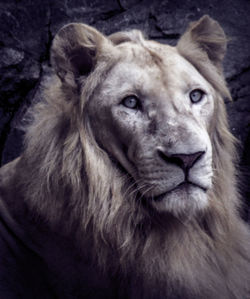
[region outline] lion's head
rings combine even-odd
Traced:
[[[215,186],[218,167],[213,156],[218,156],[216,128],[226,131],[224,111],[222,106],[223,98],[230,97],[222,76],[221,66],[226,46],[226,38],[218,23],[204,16],[200,21],[193,24],[180,40],[176,48],[146,40],[139,31],[116,33],[107,38],[92,28],[82,24],[71,24],[61,29],[55,39],[52,50],[52,62],[64,86],[77,82],[80,97],[80,122],[85,123],[88,131],[86,135],[93,137],[95,146],[100,151],[107,153],[115,168],[132,178],[131,191],[136,195],[136,199],[161,212],[169,212],[175,215],[186,214],[206,209],[209,205],[209,194]],[[93,165],[94,171],[99,172]],[[222,138],[225,140],[229,135]]]

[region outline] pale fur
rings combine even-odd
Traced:
[[[216,92],[215,110],[209,135],[211,139],[213,152],[213,186],[208,195],[210,203],[209,208],[198,212],[187,222],[171,215],[163,216],[152,209],[147,209],[135,199],[137,192],[131,177],[115,166],[109,155],[97,143],[86,108],[95,92],[114,65],[119,63],[118,56],[105,53],[89,76],[84,76],[78,81],[74,80],[72,72],[66,75],[63,82],[58,77],[54,77],[51,87],[45,91],[44,101],[36,105],[32,111],[33,123],[28,129],[25,139],[25,150],[18,164],[22,172],[19,181],[26,203],[33,212],[47,221],[51,227],[58,228],[67,236],[74,233],[77,242],[81,249],[91,246],[91,257],[93,261],[99,260],[97,267],[107,274],[116,273],[121,276],[120,297],[139,298],[185,298],[208,298],[249,298],[250,272],[249,234],[247,228],[238,215],[239,197],[236,187],[235,171],[233,163],[235,157],[234,138],[229,131],[223,98],[230,95],[221,73],[215,65],[210,62],[198,48],[194,49],[198,55],[193,52],[191,41],[182,39],[177,47],[177,51],[196,67],[202,75],[213,87]],[[137,31],[130,33],[121,33],[109,39],[118,44],[131,41],[140,44],[147,43]],[[112,41],[106,41],[107,47],[111,46]]]

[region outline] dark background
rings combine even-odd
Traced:
[[[71,22],[82,22],[92,25],[104,33],[109,34],[117,31],[136,28],[144,31],[149,38],[174,45],[190,21],[198,20],[203,14],[208,14],[219,22],[230,39],[228,50],[224,63],[225,75],[233,97],[233,102],[226,102],[232,133],[241,141],[238,147],[239,157],[238,163],[240,182],[240,189],[246,204],[242,215],[245,219],[249,218],[250,186],[250,56],[250,0],[244,0],[221,0],[194,1],[188,0],[166,1],[112,0],[16,0],[0,0],[0,160],[2,165],[19,155],[22,149],[22,139],[23,133],[21,126],[26,121],[24,116],[25,112],[31,103],[40,99],[43,84],[50,80],[51,72],[49,61],[49,51],[53,37],[60,27]]]

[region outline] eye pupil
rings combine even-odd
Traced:
[[[199,89],[194,89],[196,90],[191,91],[189,97],[190,95],[190,99],[192,103],[197,103],[202,100],[204,93],[203,91]]]
[[[127,97],[123,99],[122,104],[126,107],[131,109],[135,109],[138,108],[139,102],[139,101],[136,96],[127,96]]]

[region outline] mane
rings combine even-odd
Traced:
[[[50,86],[45,88],[44,100],[31,108],[32,124],[27,128],[23,157],[20,163],[23,170],[21,186],[25,198],[34,215],[41,217],[53,227],[59,227],[63,233],[76,235],[79,245],[84,247],[83,235],[89,236],[93,245],[93,257],[103,271],[122,272],[126,275],[130,271],[141,273],[145,280],[141,282],[138,274],[130,284],[143,283],[154,284],[157,280],[161,282],[161,274],[167,266],[171,281],[178,276],[180,286],[183,281],[188,290],[191,284],[194,293],[201,288],[208,290],[223,274],[223,270],[231,259],[240,259],[243,255],[247,260],[246,243],[241,245],[240,252],[236,253],[228,242],[228,234],[237,240],[241,240],[243,226],[238,219],[239,197],[236,187],[235,170],[233,161],[236,157],[235,150],[235,139],[229,131],[225,108],[223,99],[230,95],[222,75],[214,71],[214,67],[198,60],[196,55],[184,50],[184,45],[179,45],[178,51],[195,66],[204,77],[209,81],[216,91],[215,112],[210,136],[213,149],[213,187],[209,194],[210,208],[191,219],[179,219],[169,215],[168,219],[155,212],[145,209],[130,176],[123,172],[95,140],[86,109],[95,91],[116,62],[111,57],[104,63],[99,63],[93,72],[87,77],[82,77],[77,82],[70,76],[63,84],[55,75]],[[205,279],[205,270],[201,270],[199,281],[192,273],[195,266],[191,267],[192,263],[200,269],[205,268],[219,267],[219,276],[211,275]],[[186,255],[187,264],[183,261],[186,274],[175,268],[172,261],[167,265],[163,262],[165,256],[170,256],[178,266],[178,259],[182,254]],[[129,34],[121,34],[115,38],[118,43],[130,41]],[[238,276],[233,279],[236,286],[240,283],[241,273],[247,273],[240,268],[235,270]],[[145,263],[148,257],[155,255],[150,264]],[[141,42],[142,35],[137,39],[133,37],[132,42]],[[219,251],[218,256],[214,257],[215,248]],[[248,267],[243,263],[237,263],[243,268]],[[215,293],[222,290],[215,289]],[[155,250],[162,247],[161,251]]]

